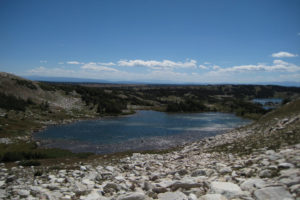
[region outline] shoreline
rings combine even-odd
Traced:
[[[169,135],[153,136],[146,136],[133,138],[129,138],[124,140],[110,143],[95,143],[86,141],[66,139],[61,138],[61,139],[50,138],[46,139],[35,137],[34,134],[39,134],[40,131],[34,133],[32,138],[34,142],[38,143],[40,148],[45,148],[47,149],[56,148],[68,150],[74,153],[87,152],[95,153],[96,155],[100,155],[117,153],[121,153],[130,151],[134,152],[153,151],[167,150],[168,149],[189,144],[203,139],[204,138],[210,137],[226,133],[233,130],[253,123],[253,121],[248,121],[241,124],[236,127],[224,127],[220,128],[216,127],[212,129],[206,130],[207,129],[199,130],[191,130],[187,132]],[[64,124],[77,123],[81,121],[91,120],[91,121],[114,117],[118,118],[124,116],[122,115],[120,116],[104,116],[106,117],[88,119],[72,121]],[[178,113],[181,114],[196,114],[194,113]],[[206,112],[209,113],[223,113],[221,112]],[[60,125],[65,125],[63,124],[57,124],[53,126]],[[235,114],[229,113],[237,117]],[[44,130],[50,126],[47,126]],[[126,115],[127,117],[131,115]]]
[[[300,147],[299,140],[292,144],[279,145],[275,148],[270,148],[266,144],[277,141],[276,135],[282,136],[295,132],[296,137],[299,133],[299,126],[300,114],[285,117],[273,118],[266,122],[253,123],[235,129],[223,134],[211,137],[185,145],[181,148],[163,152],[127,153],[112,155],[103,155],[92,160],[80,161],[66,164],[60,163],[53,168],[46,166],[25,168],[21,166],[5,170],[0,172],[4,180],[13,180],[2,183],[5,188],[5,195],[14,198],[30,198],[41,199],[45,197],[51,199],[93,199],[110,200],[114,199],[121,200],[133,199],[146,200],[158,199],[163,200],[180,198],[184,200],[205,200],[213,198],[225,200],[242,199],[254,199],[261,200],[266,199],[266,195],[272,199],[283,199],[296,200],[300,195],[298,181],[300,177],[300,167],[299,163]],[[251,148],[251,152],[242,153],[231,148],[235,145],[239,145],[247,151],[248,145],[256,145],[257,141],[262,145]],[[225,146],[230,151],[224,151],[216,148]],[[268,143],[260,143],[264,139],[260,137],[266,137]],[[14,173],[14,178],[9,177],[10,172]],[[266,127],[258,123],[268,123]]]

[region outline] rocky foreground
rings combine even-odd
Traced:
[[[142,200],[150,199],[173,200],[216,200],[237,199],[249,200],[253,199],[264,200],[285,200],[300,199],[300,143],[294,141],[291,143],[284,141],[273,150],[268,144],[275,144],[272,138],[279,134],[291,135],[293,141],[294,134],[299,134],[300,115],[299,114],[282,118],[275,118],[266,122],[265,126],[256,124],[214,137],[204,139],[186,146],[179,150],[164,154],[147,154],[135,153],[131,156],[121,158],[114,162],[100,165],[97,160],[86,163],[76,163],[70,168],[51,169],[50,167],[25,167],[20,166],[9,168],[1,163],[0,182],[0,199],[66,199],[103,200],[113,199],[118,200]],[[250,147],[252,151],[237,152],[232,149],[238,145],[242,145],[247,151]],[[251,138],[256,138],[262,141],[268,139],[267,143],[254,144]],[[218,147],[225,147],[231,151],[221,152]]]

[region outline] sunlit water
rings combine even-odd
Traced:
[[[49,147],[56,147],[68,149],[74,152],[92,152],[101,154],[132,150],[139,150],[162,149],[171,147],[198,140],[204,137],[213,136],[224,132],[236,127],[249,123],[250,121],[238,117],[232,114],[222,113],[206,113],[170,114],[162,112],[150,111],[138,111],[136,114],[127,116],[117,117],[109,117],[96,120],[92,120],[82,121],[66,125],[53,126],[35,135],[36,139],[41,141],[44,146]]]
[[[254,103],[258,103],[262,105],[264,109],[269,110],[274,108],[279,105],[283,102],[283,99],[277,98],[257,98],[252,100]],[[269,105],[270,102],[273,105]]]

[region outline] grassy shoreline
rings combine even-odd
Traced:
[[[22,160],[25,165],[30,163],[32,160],[36,160],[43,164],[47,159],[46,163],[50,162],[51,159],[58,159],[63,160],[70,159],[74,159],[74,162],[80,160],[80,159],[85,160],[90,158],[88,157],[97,158],[106,158],[122,157],[131,155],[134,153],[149,153],[156,154],[165,153],[177,150],[183,147],[181,146],[171,147],[166,149],[148,150],[128,151],[109,154],[99,154],[99,155],[91,153],[74,153],[68,150],[63,149],[59,148],[49,148],[41,147],[36,143],[40,141],[35,139],[33,135],[43,130],[48,128],[49,126],[53,126],[71,123],[75,123],[79,121],[86,120],[95,120],[100,119],[104,117],[119,116],[124,116],[124,114],[120,115],[114,115],[96,116],[88,118],[66,118],[65,121],[54,121],[51,124],[47,125],[41,123],[34,124],[37,126],[28,126],[23,128],[27,128],[28,136],[28,141],[20,140],[11,144],[0,144],[0,161],[5,162],[13,162]],[[127,113],[126,116],[134,114],[139,111],[137,110],[133,111],[135,112]],[[28,161],[28,162],[23,161]]]

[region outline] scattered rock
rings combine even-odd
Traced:
[[[264,178],[269,178],[273,176],[272,173],[272,171],[268,169],[266,169],[259,172],[259,177]]]
[[[165,192],[167,193],[162,193],[158,194],[158,199],[161,200],[188,200],[188,198],[184,193],[180,192]]]
[[[220,194],[207,194],[202,196],[198,199],[201,200],[227,200],[227,198]]]
[[[212,147],[230,142],[237,138],[243,138],[260,130],[252,128],[248,131],[234,130],[226,134],[208,138],[187,145],[181,149],[173,152],[162,154],[145,154],[135,153],[131,156],[120,158],[116,157],[106,163],[97,166],[97,162],[76,163],[68,169],[65,165],[59,165],[59,169],[51,169],[47,166],[29,167],[16,166],[9,168],[4,163],[0,163],[0,199],[56,199],[69,200],[73,199],[90,200],[146,200],[150,199],[171,200],[220,200],[233,199],[252,200],[283,199],[288,200],[300,196],[300,144],[281,146],[275,151],[266,148],[252,149],[251,153],[241,156],[237,154],[211,151]],[[274,132],[275,128],[262,130],[267,134]],[[289,124],[293,118],[291,116],[285,124]],[[37,171],[43,171],[40,175],[36,176]],[[244,147],[250,151],[251,145]],[[279,120],[280,126],[284,126]]]
[[[266,185],[265,181],[264,181],[261,179],[255,178],[251,178],[253,179],[248,179],[244,181],[241,185],[241,189],[251,191],[265,187]]]
[[[199,169],[194,171],[191,173],[192,178],[193,177],[202,176],[206,176],[207,175],[206,171],[202,169]]]
[[[279,169],[285,169],[294,168],[294,165],[290,163],[280,163],[278,166]]]
[[[228,182],[212,182],[210,186],[212,194],[213,193],[221,194],[228,198],[231,198],[236,197],[242,194],[242,191],[238,185]]]
[[[292,195],[283,187],[267,187],[255,191],[254,194],[254,195],[257,199],[258,200],[292,200],[294,199]]]
[[[119,200],[145,200],[146,198],[146,196],[142,193],[131,193],[127,194],[121,195],[116,199]]]

